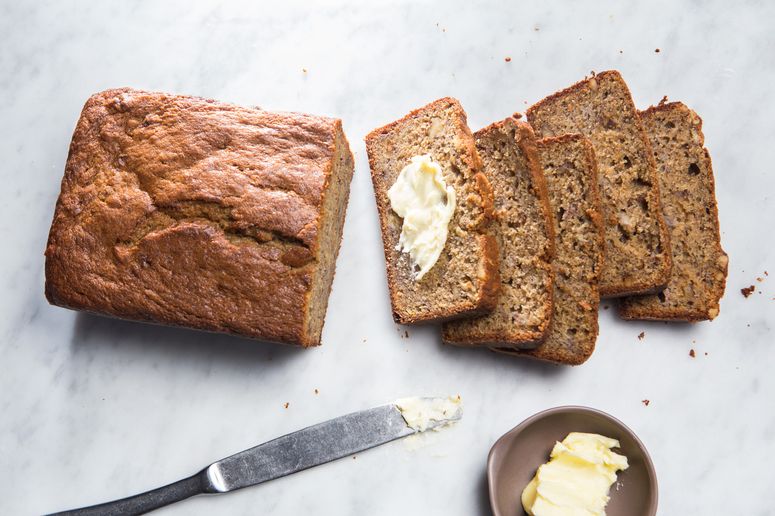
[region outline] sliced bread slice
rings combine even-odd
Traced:
[[[599,279],[604,260],[604,232],[600,209],[597,169],[592,144],[581,135],[575,134],[540,140],[538,147],[546,181],[556,240],[556,255],[552,263],[555,272],[554,291],[554,308],[551,328],[544,342],[532,350],[507,350],[499,347],[496,351],[570,365],[578,365],[587,360],[594,350],[598,333]]]
[[[654,151],[662,197],[662,207],[666,223],[670,231],[673,265],[672,277],[664,291],[652,295],[623,298],[618,311],[625,319],[641,319],[691,321],[711,320],[719,314],[719,301],[724,292],[729,258],[721,247],[712,166],[708,151],[703,146],[702,120],[696,113],[680,102],[664,103],[641,112],[640,115]]]
[[[659,291],[666,286],[670,276],[671,260],[668,231],[663,219],[653,155],[627,86],[617,71],[607,71],[584,80],[539,102],[528,109],[527,116],[539,137],[558,136],[567,133],[580,133],[589,138],[593,146],[598,164],[606,234],[606,263],[602,272],[600,290],[603,297],[611,297]]]
[[[410,113],[403,118],[369,133],[365,138],[380,221],[386,262],[387,277],[394,320],[404,324],[452,319],[457,317],[479,315],[492,310],[497,300],[498,282],[497,246],[495,240],[487,231],[492,216],[493,200],[490,184],[482,173],[482,166],[464,111],[456,99],[443,98]],[[448,235],[444,248],[435,264],[419,281],[414,278],[412,264],[408,255],[397,249],[403,221],[392,209],[387,192],[413,156],[429,155],[441,167],[445,184],[454,188],[457,201],[455,210],[448,227]]]
[[[533,129],[526,123],[508,117],[475,133],[476,146],[484,164],[483,171],[494,191],[494,222],[492,232],[497,241],[500,255],[500,294],[498,303],[492,312],[482,317],[457,320],[444,324],[442,333],[444,342],[459,345],[499,344],[515,347],[534,347],[545,338],[550,325],[552,310],[552,269],[550,261],[553,254],[554,240],[544,177],[542,173]]]

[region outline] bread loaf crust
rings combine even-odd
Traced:
[[[273,113],[192,97],[154,93],[124,88],[95,93],[86,103],[74,133],[46,250],[46,295],[51,304],[122,318],[189,327],[305,346],[318,345],[339,242],[354,161],[339,120],[296,113]]]
[[[466,114],[456,99],[445,97],[413,111],[400,119],[372,131],[365,137],[380,222],[393,317],[397,323],[408,324],[423,322],[437,322],[486,313],[494,308],[498,295],[498,253],[496,241],[487,231],[492,218],[493,202],[492,189],[486,177],[481,173],[482,163],[475,147],[473,135],[468,127]],[[398,134],[403,131],[410,131],[425,120],[446,117],[446,125],[440,124],[433,136],[423,129],[421,136],[432,142],[435,138],[447,136],[451,141],[442,146],[450,155],[450,161],[459,160],[458,175],[465,168],[471,175],[463,180],[467,192],[457,191],[458,201],[453,219],[450,223],[448,240],[441,257],[419,284],[409,278],[410,268],[406,255],[396,250],[400,228],[400,218],[392,211],[387,193],[401,169],[401,163],[388,164],[401,150],[402,145],[406,145],[407,156],[400,156],[407,164],[411,154],[418,155],[431,151],[416,142],[401,142]],[[446,256],[452,241],[458,233],[467,237],[472,249],[464,250],[476,255],[476,265],[470,275],[468,288],[464,293],[459,285],[453,285],[447,277],[455,271],[447,267]],[[449,293],[454,299],[447,302],[440,302],[439,293]],[[442,164],[448,185],[454,177]],[[434,282],[439,288],[424,287]]]

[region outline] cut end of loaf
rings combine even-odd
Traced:
[[[308,310],[305,322],[305,337],[302,343],[305,347],[320,345],[322,332],[334,277],[337,257],[340,248],[351,182],[354,170],[354,159],[347,140],[341,126],[341,122],[337,122],[333,148],[334,156],[332,161],[328,187],[324,195],[320,216],[319,243],[316,273],[313,278],[311,288],[308,294]]]

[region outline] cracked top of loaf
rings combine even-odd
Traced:
[[[311,345],[320,342],[310,311],[321,291],[316,285],[318,269],[332,266],[331,246],[335,260],[349,179],[352,172],[352,157],[338,119],[292,113],[275,113],[230,105],[199,98],[116,88],[96,94],[86,102],[74,133],[46,250],[46,295],[53,304],[116,316],[232,333],[265,339]],[[330,193],[338,199],[325,203],[332,184],[346,191]],[[336,174],[348,176],[337,182]]]

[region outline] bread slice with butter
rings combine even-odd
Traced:
[[[466,346],[494,344],[520,348],[532,348],[539,344],[546,336],[550,326],[552,311],[553,270],[550,263],[554,250],[554,237],[545,182],[536,146],[535,137],[531,126],[512,117],[483,128],[474,134],[478,151],[484,163],[484,172],[493,187],[495,198],[495,220],[492,231],[498,242],[500,263],[500,295],[498,303],[491,313],[480,317],[456,320],[445,324],[442,331],[444,343]]]
[[[410,113],[399,120],[372,131],[365,139],[379,216],[386,262],[387,278],[394,320],[405,324],[447,320],[486,313],[493,309],[497,301],[498,283],[497,244],[488,232],[493,206],[492,188],[482,171],[482,164],[463,109],[456,99],[442,98]],[[443,186],[452,188],[455,194],[455,207],[447,227],[447,235],[436,260],[420,276],[418,266],[401,241],[404,219],[394,211],[388,193],[406,167],[412,165],[412,159],[424,156],[440,167]]]

